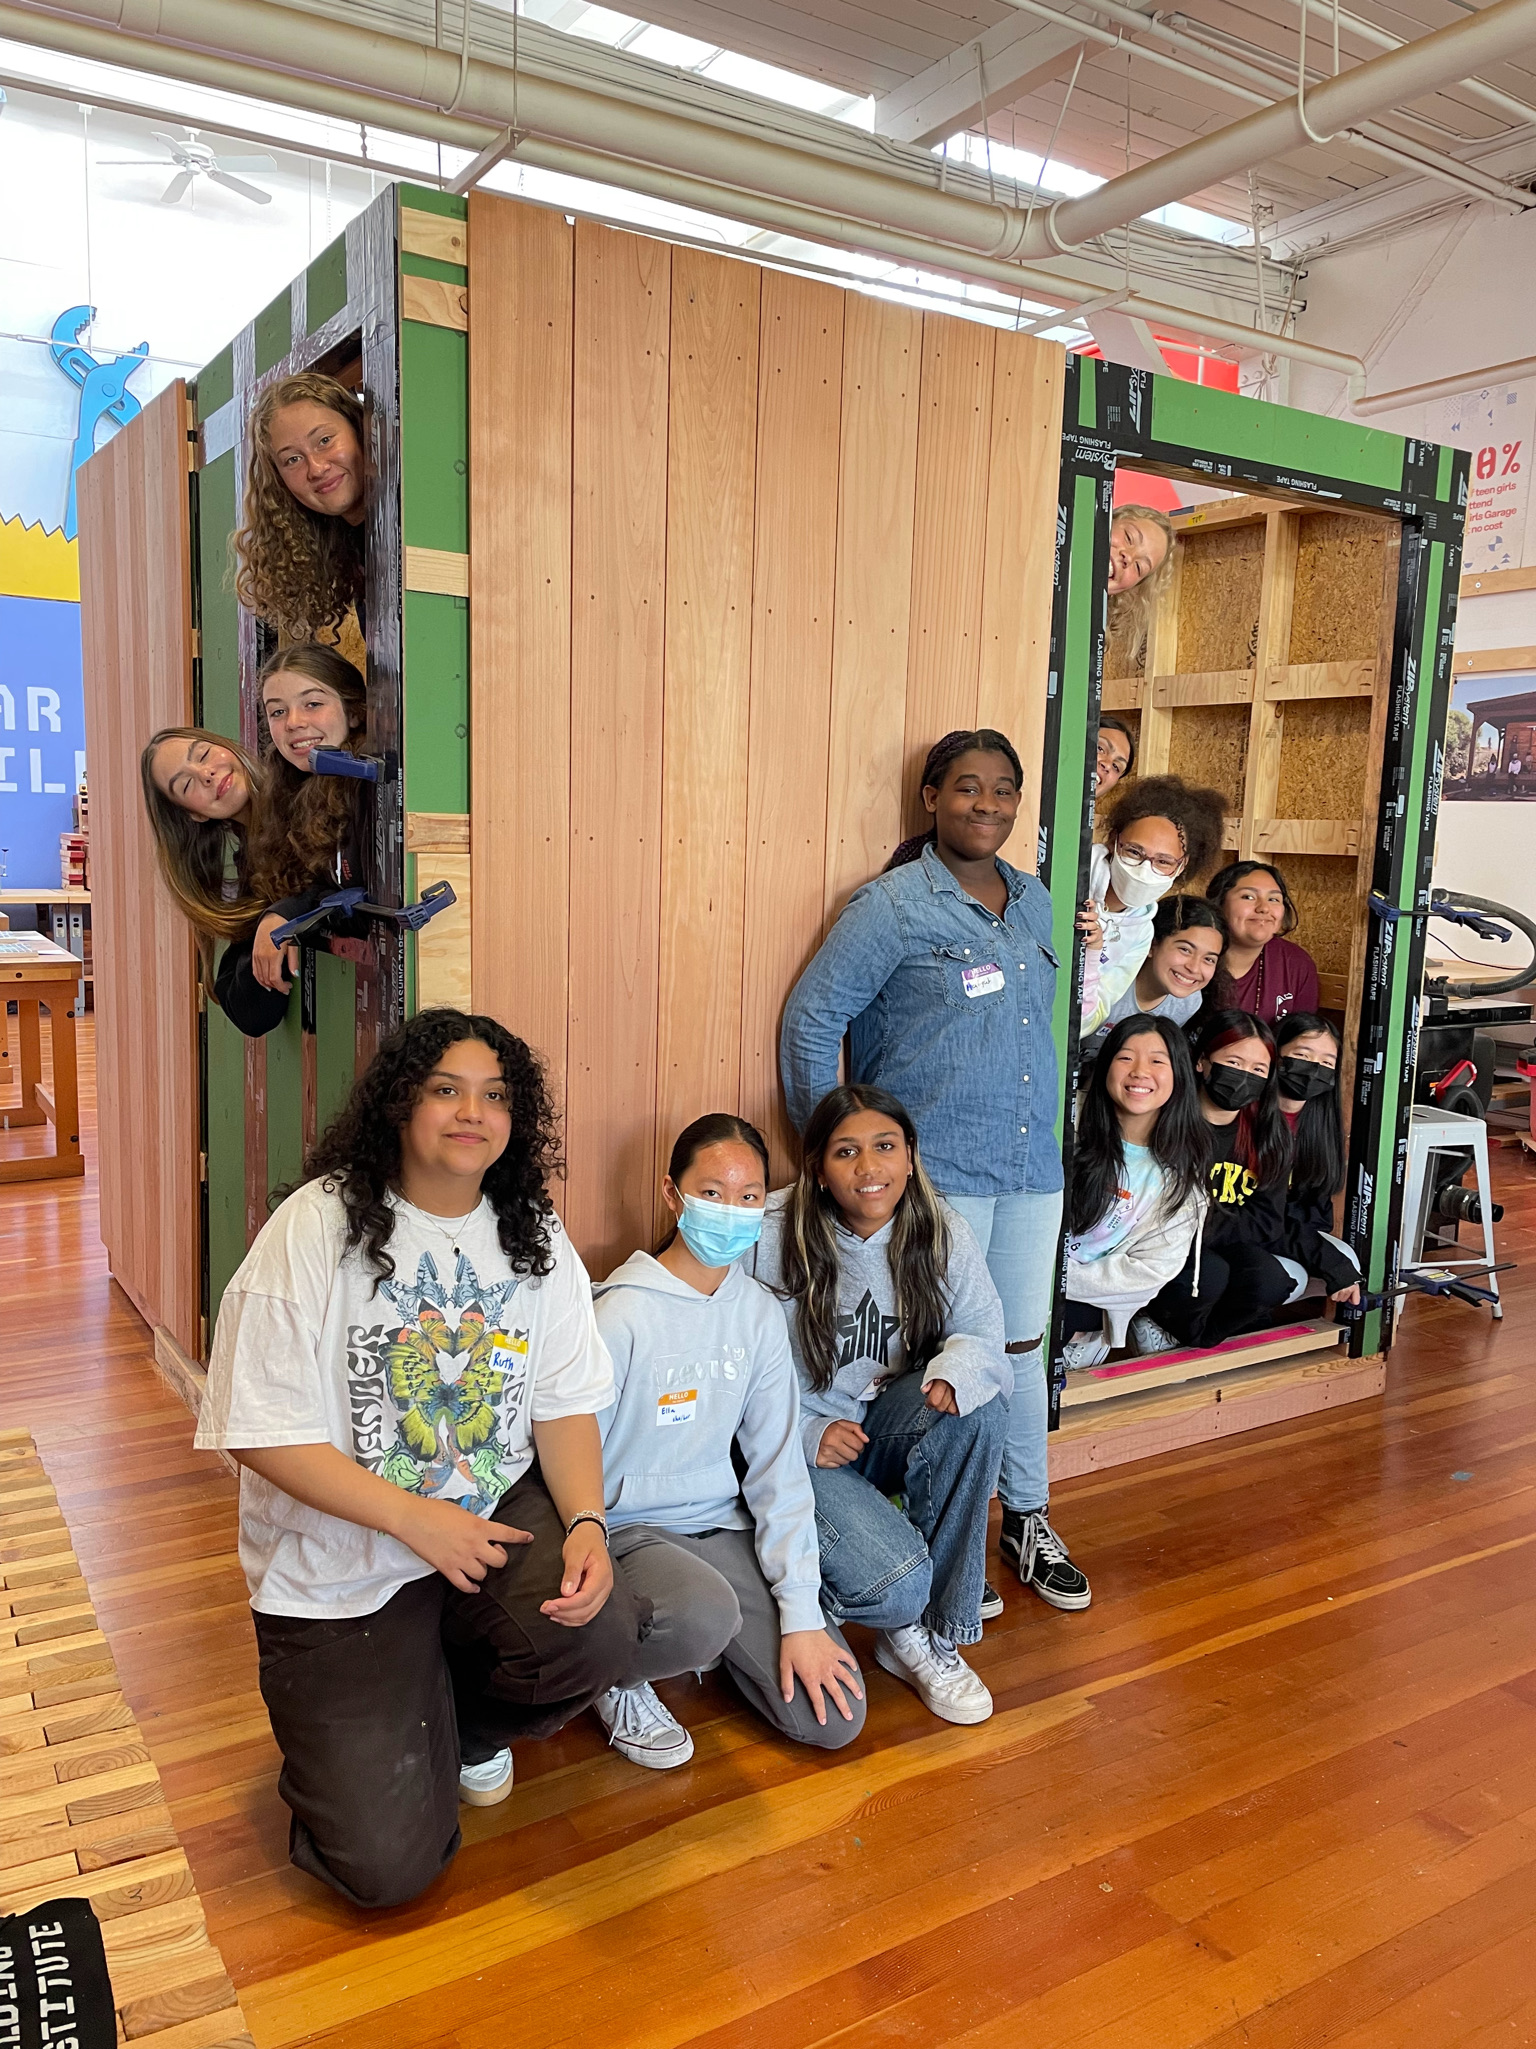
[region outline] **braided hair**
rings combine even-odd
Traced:
[[[999,754],[1009,762],[1017,787],[1023,788],[1022,764],[1016,750],[1006,736],[994,729],[954,730],[930,747],[924,766],[921,787],[942,790],[949,771],[960,757],[971,751]],[[919,860],[925,848],[938,845],[936,824],[926,830],[903,841],[894,851],[885,866],[885,873]]]

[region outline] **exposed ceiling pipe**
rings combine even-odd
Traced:
[[[1485,386],[1519,381],[1536,374],[1536,356],[1456,374],[1354,399],[1353,411],[1367,417],[1477,390]]]
[[[1459,82],[1461,91],[1513,122],[1524,124],[1536,122],[1536,108],[1490,85],[1480,78],[1470,77]],[[1403,39],[1346,10],[1340,9],[1338,15],[1341,28],[1382,50],[1392,50],[1402,46]],[[1331,24],[1333,13],[1332,0],[1306,0],[1310,13]],[[1183,21],[1184,16],[1169,17],[1176,23]]]
[[[842,208],[846,170],[803,152],[754,144],[753,165],[764,153],[817,166],[828,202],[819,206],[653,161],[621,157],[613,140],[596,149],[527,132],[539,82],[524,74],[520,83],[523,136],[515,153],[518,161],[823,243],[884,256],[943,275],[983,281],[1069,309],[1099,296],[1093,287],[940,237],[876,222]],[[261,0],[260,15],[283,18],[275,37],[286,55],[251,61],[141,37],[0,1],[0,35],[86,58],[417,135],[478,155],[499,142],[506,128],[481,114],[483,73],[503,73],[510,107],[510,71],[472,59],[466,93],[475,117],[343,85],[293,69],[312,18]],[[1276,353],[1347,378],[1353,391],[1363,389],[1364,365],[1354,355],[1285,336],[1260,335],[1250,326],[1186,305],[1168,304],[1137,294],[1120,301],[1125,312],[1179,335]],[[881,176],[888,218],[901,212],[897,200],[945,198],[944,225],[962,218],[976,235],[979,215],[994,239],[1012,209],[952,195],[930,194],[887,172]],[[726,155],[737,138],[701,123],[651,116],[660,125],[699,131]],[[394,40],[339,25],[334,33],[366,46],[354,53],[361,71],[367,54]],[[210,38],[230,0],[195,0]],[[561,88],[562,92],[622,114],[641,112],[622,102]],[[124,0],[122,12],[134,7],[163,19],[171,0]],[[445,101],[457,80],[456,52],[439,66]],[[430,48],[406,45],[418,59],[432,59]],[[878,173],[861,172],[860,193]]]
[[[1006,0],[1015,9],[1062,26],[1090,40],[1224,92],[1265,109],[1275,103],[1275,85],[1289,83],[1289,75],[1282,66],[1237,55],[1155,17],[1148,17],[1116,0],[1086,0],[1096,12],[1130,30],[1160,38],[1173,49],[1187,50],[1205,61],[1201,66],[1083,22],[1040,0]],[[1474,197],[1496,199],[1523,209],[1536,205],[1530,192],[1371,121],[1342,132],[1337,139],[1357,152],[1419,174],[1426,171]],[[1203,67],[1215,61],[1235,75],[1232,79]],[[1389,37],[1386,48],[1402,47]]]
[[[1536,0],[1495,0],[1493,5],[1307,89],[1304,111],[1295,95],[1169,152],[1108,182],[1093,193],[1055,203],[1016,246],[999,252],[1036,258],[1052,250],[1064,254],[1118,227],[1271,158],[1311,146],[1314,134],[1335,135],[1398,103],[1411,100],[1529,48],[1536,39]]]
[[[704,121],[524,72],[516,105],[511,67],[449,52],[261,0],[71,0],[68,16],[147,36],[157,44],[243,57],[276,69],[358,87],[425,108],[462,111],[499,130],[515,124],[523,131],[818,206],[1001,259],[1035,259],[1076,252],[1082,244],[1276,154],[1308,146],[1307,126],[1334,131],[1513,54],[1536,38],[1536,0],[1505,0],[1312,88],[1306,116],[1291,98],[1116,177],[1091,195],[1060,201],[1030,218],[1022,210],[920,185],[886,154],[887,168],[841,161],[834,166],[814,152],[724,130]],[[56,18],[53,6],[8,9],[19,18]]]

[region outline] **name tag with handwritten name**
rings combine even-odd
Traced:
[[[988,963],[962,969],[961,979],[966,996],[973,999],[995,993],[1005,987],[1005,975],[997,963]]]

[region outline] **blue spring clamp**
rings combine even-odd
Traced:
[[[451,906],[457,899],[449,881],[444,880],[427,887],[417,903],[398,907],[379,905],[368,901],[363,887],[351,886],[328,894],[312,909],[274,928],[270,936],[272,944],[279,948],[314,932],[318,926],[356,916],[367,916],[395,922],[401,929],[419,931],[434,917]]]

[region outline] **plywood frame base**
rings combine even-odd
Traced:
[[[1385,1358],[1380,1353],[1358,1360],[1328,1352],[1320,1358],[1292,1357],[1269,1364],[1230,1369],[1200,1380],[1144,1392],[1069,1413],[1050,1440],[1049,1469],[1052,1480],[1063,1480],[1175,1451],[1381,1395],[1385,1387]]]
[[[1307,1325],[1291,1324],[1268,1335],[1260,1333],[1213,1349],[1181,1348],[1175,1352],[1070,1372],[1062,1400],[1063,1409],[1119,1399],[1157,1387],[1209,1377],[1242,1368],[1275,1363],[1319,1350],[1336,1350],[1347,1333],[1333,1322]]]

